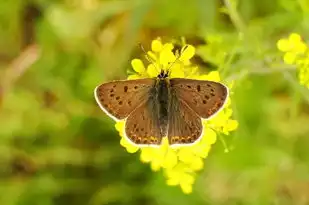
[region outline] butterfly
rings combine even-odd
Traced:
[[[203,135],[203,128],[202,119],[209,119],[221,110],[226,102],[229,94],[228,88],[224,85],[218,82],[204,80],[200,80],[180,78],[170,78],[168,71],[161,70],[156,78],[150,78],[131,80],[121,80],[104,83],[95,88],[94,93],[96,101],[102,110],[109,116],[116,121],[125,120],[124,135],[130,142],[137,146],[142,147],[146,146],[159,147],[164,137],[168,137],[168,142],[170,146],[178,146],[191,145],[199,141]]]

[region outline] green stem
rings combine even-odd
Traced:
[[[246,27],[244,23],[237,10],[237,4],[236,0],[224,0],[224,3],[227,9],[232,22],[239,32],[243,33]]]
[[[288,72],[283,72],[283,75],[284,77],[295,89],[296,90],[302,95],[305,100],[309,103],[309,90],[300,84],[299,83],[299,82],[294,79],[292,75]]]
[[[219,139],[221,142],[224,148],[224,152],[227,153],[229,152],[229,149],[224,139],[221,134],[218,134]]]

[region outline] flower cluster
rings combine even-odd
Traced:
[[[300,83],[308,88],[309,88],[309,50],[307,45],[302,39],[300,35],[295,33],[293,33],[287,38],[280,39],[277,43],[277,46],[279,50],[285,53],[283,59],[285,63],[289,65],[293,65],[297,66],[298,70],[298,75]]]
[[[162,144],[159,148],[149,147],[138,147],[127,141],[122,132],[123,131],[124,121],[117,122],[115,126],[119,132],[121,137],[120,144],[130,153],[134,153],[140,150],[140,160],[145,163],[149,163],[153,172],[162,169],[167,179],[167,184],[173,186],[180,186],[184,193],[191,193],[196,176],[196,172],[202,169],[204,165],[204,159],[207,157],[212,145],[217,141],[217,133],[229,134],[229,132],[235,130],[238,126],[238,121],[231,119],[232,114],[232,110],[230,107],[230,98],[224,108],[215,116],[208,121],[204,120],[203,122],[204,128],[204,134],[199,142],[191,146],[173,148],[169,147],[167,139],[165,137]],[[190,59],[195,55],[195,48],[190,45],[183,46],[179,54],[174,54],[173,51],[174,45],[171,43],[162,44],[161,40],[157,39],[157,40],[152,41],[151,50],[146,54],[151,58],[151,62],[146,68],[140,59],[134,59],[131,64],[136,73],[136,74],[128,76],[128,79],[134,79],[150,77],[155,77],[159,74],[157,68],[164,69],[170,68],[171,72],[170,77],[173,78],[177,77],[186,78],[217,81],[220,81],[219,73],[215,71],[211,72],[207,75],[199,75],[197,67],[192,65]]]

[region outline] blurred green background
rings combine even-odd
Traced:
[[[309,2],[305,0],[217,0],[116,0],[1,0],[0,5],[0,205],[47,205],[58,204],[94,205],[113,204],[143,205],[228,204],[309,204],[309,91],[298,83],[296,69],[282,64],[282,54],[276,48],[276,41],[292,32],[299,32],[304,39],[309,39]],[[132,59],[142,55],[138,42],[148,50],[152,40],[158,36],[165,40],[178,39],[182,36],[197,48],[197,55],[193,60],[203,72],[219,69],[225,81],[234,81],[232,100],[235,118],[239,123],[239,128],[229,136],[223,136],[231,151],[225,154],[223,144],[217,141],[206,160],[204,170],[200,172],[192,194],[184,196],[179,187],[168,187],[161,173],[153,173],[147,164],[140,163],[138,154],[128,154],[119,143],[120,138],[114,127],[114,122],[101,112],[94,100],[93,89],[100,83],[115,79],[125,79]]]

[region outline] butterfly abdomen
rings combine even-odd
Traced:
[[[166,79],[160,79],[157,84],[157,103],[159,106],[159,120],[161,131],[162,136],[166,136],[167,132],[168,116],[168,94],[169,96],[168,89],[168,84]]]

